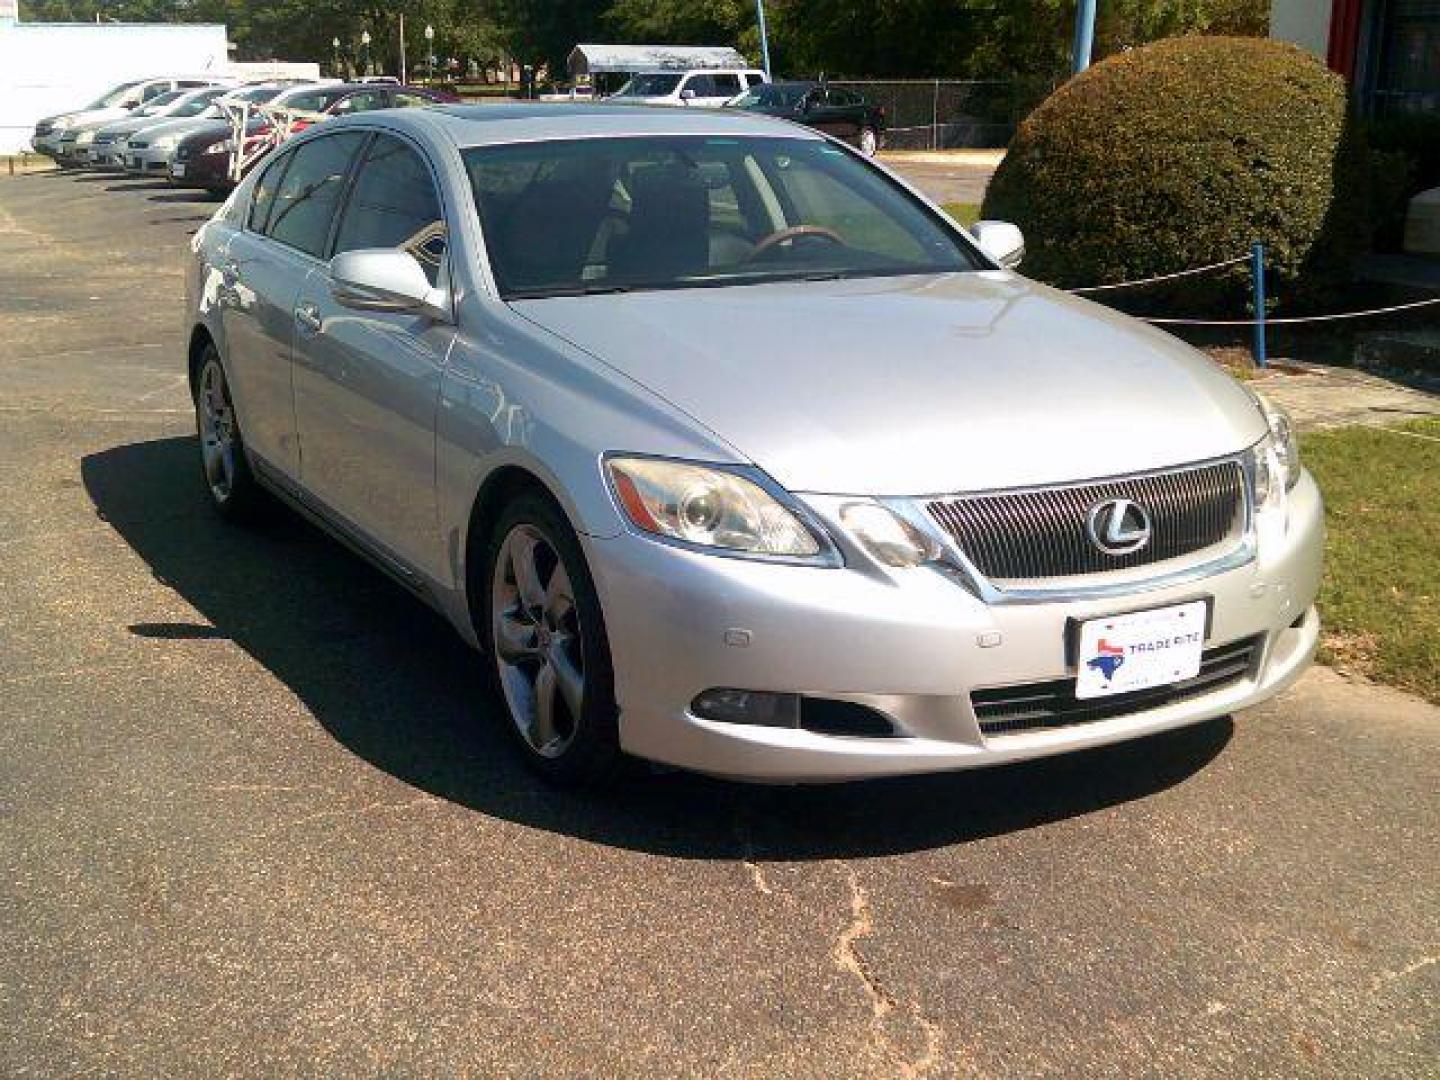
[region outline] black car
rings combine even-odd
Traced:
[[[886,127],[885,109],[871,104],[857,91],[813,82],[789,81],[756,85],[727,104],[731,106],[793,120],[855,145],[867,156],[872,156],[883,144]]]

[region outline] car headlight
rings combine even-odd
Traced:
[[[883,564],[898,568],[914,567],[939,559],[941,552],[938,544],[897,513],[877,502],[857,501],[845,504],[840,510],[840,519],[844,526],[867,551]]]
[[[68,129],[73,123],[72,119],[62,117],[53,122],[52,128],[52,132],[59,132]]]
[[[834,557],[828,546],[800,518],[797,507],[787,505],[756,481],[724,467],[642,457],[611,457],[605,463],[621,509],[636,529],[682,544],[753,557],[768,557],[830,563]]]
[[[230,139],[226,139],[209,144],[201,149],[197,156],[205,156],[213,154],[229,153],[234,150],[234,142]]]
[[[1302,473],[1299,447],[1293,423],[1287,412],[1257,393],[1251,393],[1265,418],[1269,430],[1267,436],[1251,450],[1256,487],[1255,498],[1257,506],[1264,507],[1271,504],[1296,485]]]
[[[96,132],[93,130],[87,130],[78,133],[76,140],[77,145],[87,145],[94,140]]]
[[[161,135],[151,142],[151,149],[166,150],[172,149],[177,145],[179,136],[173,135]]]

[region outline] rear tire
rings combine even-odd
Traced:
[[[223,364],[213,343],[207,343],[199,357],[193,389],[193,395],[201,453],[201,470],[213,506],[225,519],[236,522],[249,522],[259,517],[263,507],[264,495],[250,468]]]
[[[495,697],[505,714],[505,726],[526,766],[553,785],[578,788],[606,786],[621,775],[627,760],[620,750],[611,658],[599,600],[578,539],[559,507],[545,495],[533,491],[520,494],[505,507],[489,531],[475,574],[479,574],[478,628]]]

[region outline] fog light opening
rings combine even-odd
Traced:
[[[691,705],[691,712],[700,718],[727,723],[789,728],[798,728],[800,724],[800,697],[795,694],[755,691],[727,688],[717,688],[705,691],[696,696]]]

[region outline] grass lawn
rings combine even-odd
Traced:
[[[942,208],[953,218],[963,226],[967,228],[980,218],[980,204],[951,202],[942,204]]]
[[[1391,429],[1349,428],[1312,433],[1302,438],[1302,458],[1320,483],[1327,505],[1326,573],[1319,601],[1324,629],[1320,658],[1332,666],[1399,687],[1440,704],[1440,420],[1422,420]]]

